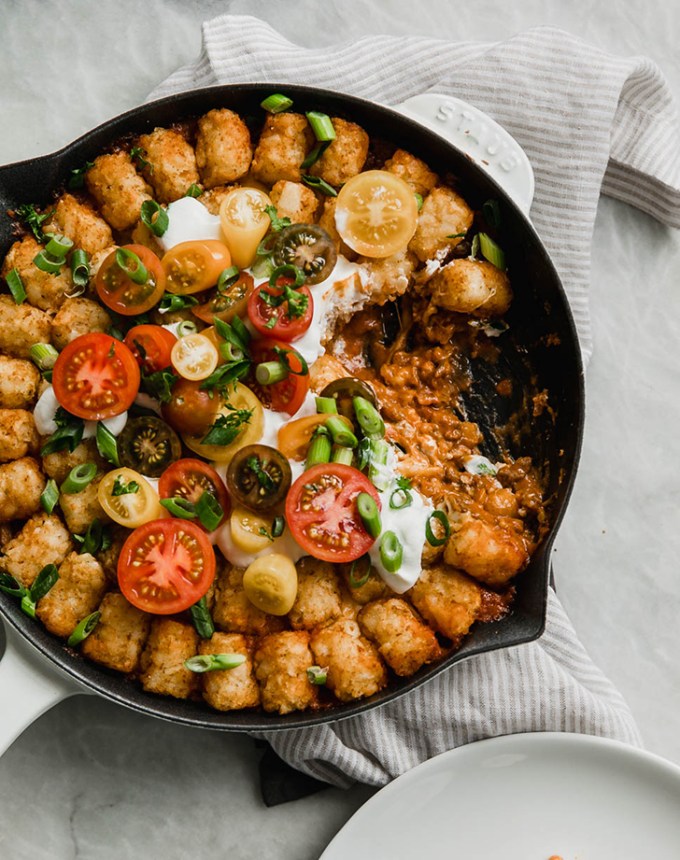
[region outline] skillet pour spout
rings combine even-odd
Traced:
[[[548,504],[548,522],[541,540],[526,569],[513,581],[517,591],[510,612],[498,621],[475,625],[459,649],[435,665],[427,666],[409,678],[396,679],[386,689],[365,700],[321,710],[278,716],[253,711],[213,712],[200,702],[162,698],[150,695],[124,677],[86,661],[22,613],[14,602],[0,600],[0,609],[6,621],[61,670],[92,691],[140,712],[185,725],[231,731],[268,731],[311,726],[352,717],[400,697],[460,661],[482,653],[535,640],[544,632],[551,548],[569,498],[580,453],[584,416],[583,371],[579,346],[568,303],[553,264],[529,220],[493,178],[448,141],[418,123],[389,108],[343,94],[315,88],[276,83],[218,86],[177,95],[140,107],[108,121],[56,153],[0,168],[0,249],[4,255],[14,239],[10,212],[23,203],[47,205],[73,172],[118,140],[199,116],[216,107],[226,107],[255,122],[262,116],[260,102],[273,92],[283,92],[293,99],[297,110],[316,111],[347,118],[361,125],[371,136],[399,142],[399,146],[421,158],[442,176],[451,176],[476,211],[489,199],[497,200],[503,215],[500,233],[515,296],[507,321],[509,328],[498,340],[499,359],[491,363],[482,357],[471,360],[469,370],[473,383],[460,402],[466,418],[478,424],[485,439],[481,451],[493,460],[504,451],[529,453],[541,478]],[[500,382],[512,381],[510,397]]]

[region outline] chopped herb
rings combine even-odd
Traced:
[[[322,193],[327,196],[337,196],[337,191],[329,184],[319,177],[308,175],[302,175],[302,181],[309,187]]]
[[[467,235],[466,232],[458,232],[460,233],[452,234],[447,234],[446,238],[463,238]]]
[[[130,149],[130,158],[136,162],[137,166],[141,169],[149,168],[149,172],[153,173],[153,166],[146,158],[147,152],[141,147],[135,146]]]
[[[62,407],[58,407],[54,417],[54,420],[58,428],[48,439],[41,449],[40,453],[43,457],[49,454],[67,449],[72,453],[81,442],[84,430],[84,421],[76,416],[71,415],[67,412]]]
[[[253,409],[237,409],[229,404],[225,404],[230,411],[228,415],[220,414],[210,428],[207,434],[200,442],[205,445],[212,445],[225,446],[233,442],[242,431],[243,425],[249,423],[253,413]]]
[[[183,196],[188,197],[197,198],[203,194],[203,190],[198,184],[193,183],[189,187]]]
[[[166,292],[160,300],[157,309],[161,314],[171,312],[176,312],[195,305],[199,302],[194,296],[188,295],[176,295]]]
[[[246,465],[253,473],[261,488],[268,491],[275,489],[275,482],[271,477],[262,467],[261,461],[258,456],[252,455],[246,459]]]
[[[200,388],[204,390],[216,390],[219,392],[225,392],[229,386],[246,376],[250,369],[252,362],[248,359],[242,359],[226,363],[217,367],[215,371],[206,378],[201,385]]]
[[[258,529],[258,533],[262,536],[267,538],[268,540],[273,541],[274,539],[273,535],[263,526],[262,526]]]
[[[140,389],[141,390],[160,403],[168,403],[172,398],[172,388],[179,378],[172,370],[168,369],[157,371],[147,375],[142,368],[141,372]]]
[[[498,201],[494,199],[490,199],[485,202],[482,207],[482,214],[487,224],[492,228],[498,228],[501,223],[500,207]]]
[[[68,178],[67,187],[71,190],[76,190],[84,187],[85,183],[85,175],[88,170],[94,166],[94,162],[86,161],[82,167],[76,168],[71,170],[69,180]]]
[[[190,615],[195,628],[199,636],[203,639],[210,639],[215,632],[215,626],[207,604],[207,600],[204,595],[197,603],[190,607]]]
[[[46,595],[59,578],[57,567],[53,564],[48,564],[39,573],[30,588],[21,585],[12,575],[5,573],[0,573],[0,591],[19,599],[22,611],[32,618],[36,618],[36,605],[40,599]]]
[[[54,214],[54,210],[41,214],[37,212],[34,204],[21,204],[15,211],[15,215],[22,220],[25,224],[32,232],[37,241],[42,242],[46,241],[42,230],[41,225]]]
[[[79,553],[86,553],[93,554],[107,550],[111,545],[112,541],[109,529],[101,523],[99,519],[95,518],[90,525],[84,535],[73,534],[72,537],[80,546]]]
[[[111,492],[111,496],[120,496],[130,494],[138,493],[140,489],[139,483],[133,480],[129,481],[127,485],[119,474],[115,479]]]
[[[269,205],[265,207],[265,213],[270,217],[271,223],[270,229],[275,232],[277,232],[291,225],[291,219],[287,217],[279,218],[276,207],[273,205]]]
[[[306,669],[308,681],[312,684],[318,686],[325,685],[327,681],[328,668],[323,668],[317,665],[314,665]]]
[[[102,421],[97,422],[95,439],[97,448],[102,457],[115,466],[119,466],[118,450],[116,437],[111,432]]]
[[[266,305],[276,309],[287,302],[288,308],[284,313],[291,319],[301,318],[306,313],[309,303],[308,296],[299,292],[289,285],[285,285],[281,288],[281,294],[274,295],[260,288],[259,297]],[[267,325],[269,327],[273,327],[277,321],[277,317],[273,317]]]

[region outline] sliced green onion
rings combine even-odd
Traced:
[[[303,271],[299,268],[291,264],[285,264],[275,268],[272,272],[269,278],[269,287],[277,287],[277,282],[280,277],[290,278],[294,278],[294,283],[288,286],[294,289],[304,284],[306,277]]]
[[[79,248],[73,251],[70,262],[72,279],[75,286],[83,289],[87,287],[89,281],[90,273],[89,257],[84,250]],[[76,297],[72,295],[69,297]]]
[[[368,582],[371,572],[371,561],[368,554],[365,554],[352,562],[349,575],[349,584],[350,588],[355,589],[360,588]],[[359,574],[359,568],[361,567],[362,563],[365,564],[365,570],[363,574]]]
[[[381,522],[380,513],[377,505],[373,497],[369,493],[362,492],[356,498],[357,509],[366,530],[372,538],[377,538],[381,530]]]
[[[260,255],[251,266],[251,272],[255,279],[268,278],[274,270],[275,266],[270,256]]]
[[[213,620],[208,607],[206,596],[204,595],[197,603],[190,607],[190,615],[195,628],[199,636],[204,639],[210,639],[215,632],[215,628]]]
[[[40,498],[40,502],[43,509],[47,514],[51,514],[56,506],[59,496],[59,490],[55,480],[53,479],[49,479]]]
[[[480,244],[479,234],[475,234],[472,240],[470,253],[470,257],[475,260],[479,252]]]
[[[343,447],[354,448],[358,445],[358,440],[352,431],[348,428],[346,423],[341,419],[339,415],[332,415],[325,421],[325,426],[331,434],[334,443]]]
[[[332,141],[328,140],[326,141],[318,141],[310,151],[300,165],[301,169],[306,170],[308,169],[319,160]]]
[[[219,276],[216,285],[218,292],[220,292],[226,289],[235,283],[240,278],[240,269],[236,266],[230,266],[222,271]]]
[[[96,475],[97,471],[97,466],[93,463],[83,463],[75,467],[71,470],[61,486],[61,494],[75,494],[80,492],[86,488],[92,481]]]
[[[70,176],[67,183],[67,187],[71,190],[76,190],[84,187],[85,183],[85,174],[90,168],[94,166],[94,162],[86,161],[84,165],[78,168],[75,168],[70,171]]]
[[[28,589],[23,586],[11,575],[7,573],[0,572],[0,591],[13,597],[21,598],[28,593]]]
[[[84,618],[77,624],[67,641],[67,645],[71,647],[75,647],[83,642],[94,630],[99,622],[101,615],[101,611],[95,611]]]
[[[252,336],[241,319],[236,315],[231,322],[231,329],[237,337],[239,341],[236,345],[241,346],[245,349],[250,342]]]
[[[290,372],[288,367],[283,362],[277,361],[260,362],[256,367],[255,374],[257,382],[262,385],[270,385],[278,383],[288,378]]]
[[[331,462],[346,465],[352,465],[354,457],[354,454],[352,448],[338,445],[333,448],[333,451],[331,457]]]
[[[186,295],[181,296],[172,294],[166,292],[163,295],[157,307],[158,312],[162,314],[170,312],[175,312],[197,304],[198,300],[194,296]]]
[[[243,350],[228,342],[224,342],[219,345],[219,353],[227,362],[240,361],[244,358],[244,354]]]
[[[370,438],[382,438],[385,433],[385,427],[384,422],[380,414],[370,401],[363,397],[359,396],[353,398],[353,404],[357,420],[364,434]]]
[[[97,423],[96,434],[96,445],[100,455],[109,462],[116,466],[120,465],[118,454],[117,443],[116,438],[106,426],[101,421]]]
[[[27,297],[23,283],[17,268],[14,268],[9,271],[5,277],[8,287],[16,304],[18,305],[23,303]]]
[[[222,654],[197,655],[184,661],[184,666],[189,670],[196,673],[201,673],[209,671],[233,669],[243,664],[246,660],[246,656],[242,654],[232,653],[226,653]]]
[[[174,516],[179,518],[192,520],[197,518],[197,515],[194,503],[182,497],[177,496],[175,497],[160,499],[160,504]]]
[[[404,487],[398,487],[391,493],[389,503],[390,509],[399,510],[409,507],[413,501],[413,496],[409,489]]]
[[[492,238],[485,233],[478,233],[480,250],[485,259],[504,272],[506,268],[504,252],[502,250]]]
[[[45,234],[50,238],[44,250],[48,256],[56,260],[64,260],[73,247],[73,241],[69,238],[63,235],[57,234]]]
[[[33,263],[37,268],[50,274],[58,274],[65,263],[65,259],[61,258],[57,260],[51,259],[43,248],[34,258]]]
[[[52,564],[47,564],[40,572],[29,589],[24,589],[21,598],[21,608],[30,618],[36,618],[36,605],[52,588],[59,578],[59,574],[56,565]]]
[[[285,528],[285,520],[283,516],[275,516],[272,524],[271,533],[274,538],[280,537],[283,533]]]
[[[425,528],[427,541],[433,546],[440,546],[445,544],[450,535],[450,525],[446,514],[440,510],[434,510],[427,519]],[[440,538],[436,537],[432,529],[432,520],[436,520],[440,525],[443,530],[443,537]]]
[[[328,670],[327,668],[323,668],[315,664],[314,666],[308,667],[306,671],[308,680],[311,684],[319,686],[326,684]]]
[[[203,190],[198,184],[192,183],[187,190],[184,195],[186,197],[198,198],[203,194]]]
[[[381,467],[386,466],[389,452],[389,444],[383,439],[372,439],[370,442],[370,450],[368,470],[368,477],[380,492],[386,490],[390,480],[389,470]]]
[[[320,177],[312,176],[304,173],[301,178],[304,183],[313,190],[319,191],[327,196],[337,196],[337,191],[333,187]]]
[[[196,504],[195,510],[200,522],[208,532],[214,531],[219,525],[224,517],[224,512],[217,498],[210,491],[204,491]]]
[[[317,141],[333,141],[336,137],[336,133],[330,117],[324,113],[316,111],[310,111],[305,114],[314,133]]]
[[[314,465],[322,463],[328,463],[330,460],[332,445],[330,437],[325,427],[319,425],[313,433],[311,443],[309,447],[305,464],[307,469]]]
[[[260,104],[261,107],[268,112],[274,114],[282,112],[289,109],[293,105],[293,101],[288,97],[279,93],[275,93],[264,99]]]
[[[95,518],[88,528],[84,536],[76,534],[72,535],[75,541],[80,544],[79,554],[91,554],[93,555],[100,551],[104,551],[111,546],[112,540],[109,529],[101,523],[99,519]]]
[[[33,345],[30,349],[30,356],[40,370],[48,370],[53,368],[59,354],[57,350],[50,344],[43,343],[39,343]]]
[[[332,397],[323,397],[317,396],[315,399],[317,413],[322,414],[336,414],[338,413],[336,400]]]
[[[422,195],[416,192],[414,194],[417,204],[417,209],[419,212],[422,208],[423,204],[423,199]]]
[[[194,321],[190,320],[182,320],[177,327],[177,333],[179,338],[184,337],[188,335],[197,333],[198,329],[197,325]]]
[[[169,217],[167,211],[163,208],[155,200],[146,200],[141,204],[140,214],[140,218],[143,224],[157,237],[163,236],[167,230],[169,225]]]
[[[397,571],[401,567],[403,559],[403,547],[397,535],[392,531],[386,531],[381,537],[379,550],[382,565],[388,572],[393,573]]]
[[[36,617],[36,605],[29,594],[24,594],[21,599],[20,606],[23,612],[34,620]]]
[[[484,219],[489,226],[493,228],[498,228],[501,223],[500,207],[498,201],[494,199],[490,199],[485,202],[482,207],[482,212]]]
[[[120,269],[124,272],[133,283],[141,285],[146,284],[149,278],[148,271],[137,254],[127,249],[119,248],[116,252],[115,260]]]

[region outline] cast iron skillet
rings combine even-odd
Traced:
[[[455,663],[474,655],[535,640],[544,630],[551,547],[570,493],[580,451],[584,414],[583,370],[574,324],[558,276],[532,225],[501,188],[464,154],[431,131],[393,111],[360,99],[319,89],[281,84],[217,86],[174,96],[134,109],[101,125],[57,153],[0,168],[0,253],[4,256],[12,241],[11,220],[5,211],[26,202],[46,205],[74,169],[93,159],[123,135],[144,133],[222,106],[232,109],[257,126],[264,118],[258,103],[272,92],[284,92],[295,100],[295,110],[318,110],[358,122],[371,136],[387,140],[423,158],[439,175],[455,175],[462,195],[476,208],[491,197],[499,201],[502,215],[501,243],[506,255],[515,297],[508,319],[511,328],[498,340],[502,359],[493,365],[479,359],[471,364],[475,395],[465,398],[460,411],[481,426],[485,439],[483,450],[493,461],[504,446],[512,454],[529,454],[541,473],[549,502],[550,528],[527,568],[516,579],[517,594],[509,615],[497,622],[475,626],[461,649],[442,662],[405,679],[393,679],[388,689],[357,703],[338,705],[329,711],[293,713],[284,717],[244,711],[221,714],[198,702],[176,700],[145,693],[136,683],[87,661],[25,616],[12,599],[0,594],[0,608],[5,619],[45,655],[80,683],[109,699],[143,713],[197,727],[239,731],[289,729],[336,721],[365,712],[406,693]],[[513,381],[513,396],[504,399],[496,393],[495,382],[508,377]],[[532,397],[547,390],[549,408],[534,416]]]

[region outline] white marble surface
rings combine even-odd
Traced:
[[[638,721],[648,748],[680,764],[680,739],[676,727],[680,704],[678,555],[680,383],[680,235],[628,207],[603,198],[596,225],[592,272],[592,308],[595,348],[587,379],[588,411],[584,452],[576,488],[554,552],[559,592],[592,657],[623,691]],[[611,52],[648,55],[660,65],[680,99],[679,6],[662,0],[612,0],[608,3],[532,0],[500,5],[494,0],[463,4],[440,0],[360,3],[356,0],[306,0],[218,2],[214,0],[117,0],[113,2],[4,0],[0,6],[0,164],[52,151],[106,118],[139,103],[158,81],[195,57],[200,44],[199,22],[226,11],[261,15],[301,44],[321,44],[371,33],[421,33],[452,38],[494,40],[539,23],[560,26]],[[0,760],[0,857],[67,860],[71,858],[212,857],[313,860],[350,814],[370,796],[370,789],[331,790],[282,808],[266,810],[259,800],[256,765],[259,754],[245,738],[182,728],[143,717],[93,697],[74,697],[48,712],[29,728]]]

